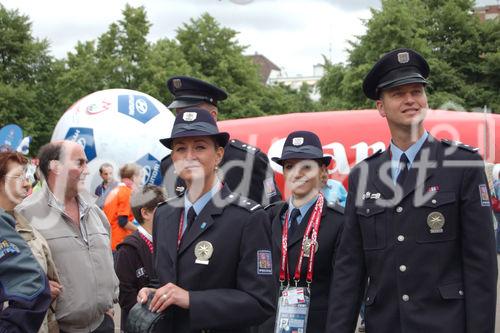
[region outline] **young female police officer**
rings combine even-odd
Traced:
[[[142,304],[153,294],[149,309],[154,312],[165,312],[165,316],[159,326],[160,332],[249,332],[249,327],[258,325],[272,315],[274,297],[272,277],[272,263],[269,218],[259,204],[234,194],[218,179],[217,170],[230,134],[219,132],[215,121],[207,111],[199,108],[189,108],[177,115],[170,138],[160,140],[170,150],[176,172],[187,183],[187,190],[182,196],[168,201],[158,207],[154,218],[153,237],[155,246],[153,262],[160,288],[143,288],[137,297]]]
[[[285,179],[287,190],[291,191],[291,196],[288,201],[271,206],[268,212],[272,218],[273,257],[276,282],[280,281],[281,288],[287,285],[303,287],[310,286],[310,303],[307,321],[307,333],[318,333],[325,332],[325,320],[328,308],[328,298],[333,271],[336,249],[339,242],[343,224],[343,208],[336,203],[326,201],[320,191],[323,184],[322,180],[331,161],[331,157],[323,155],[321,142],[316,134],[306,131],[299,131],[290,133],[285,142],[280,158],[272,158],[275,162],[283,166],[283,172]],[[288,321],[286,319],[277,324],[286,324],[278,332],[287,332]],[[312,265],[308,264],[312,260]]]

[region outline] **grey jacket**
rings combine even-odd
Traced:
[[[103,320],[106,311],[112,308],[118,297],[118,280],[114,271],[112,255],[110,245],[110,230],[109,223],[103,212],[92,203],[92,199],[89,195],[79,194],[78,199],[80,210],[80,231],[64,212],[62,205],[56,199],[45,183],[40,190],[34,193],[16,207],[16,211],[22,215],[43,235],[50,247],[63,289],[58,299],[55,311],[57,320],[61,330],[74,333],[86,333],[95,330]]]

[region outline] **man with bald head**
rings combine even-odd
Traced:
[[[58,298],[55,310],[56,316],[61,332],[82,333],[113,333],[114,329],[112,308],[118,297],[118,280],[115,274],[110,246],[110,227],[105,215],[93,202],[91,195],[83,189],[85,178],[88,174],[87,159],[82,146],[72,141],[61,141],[44,145],[38,153],[40,173],[45,180],[41,190],[28,197],[16,210],[28,220],[46,238],[53,256],[62,287],[62,293]]]

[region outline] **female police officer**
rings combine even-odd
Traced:
[[[170,150],[176,172],[187,183],[187,190],[182,196],[168,201],[158,207],[154,219],[153,236],[155,248],[153,261],[160,288],[143,288],[137,297],[142,304],[154,293],[149,309],[154,312],[165,312],[165,316],[159,325],[161,332],[249,332],[249,328],[262,322],[273,313],[272,265],[270,231],[268,217],[260,205],[230,192],[217,176],[217,167],[222,159],[229,134],[219,132],[216,123],[207,111],[199,108],[189,108],[177,115],[170,138],[160,140]]]
[[[291,191],[291,196],[288,202],[281,202],[270,207],[268,211],[272,217],[272,231],[275,277],[276,282],[280,281],[283,288],[288,285],[302,287],[308,286],[311,294],[308,315],[302,324],[297,320],[301,316],[294,316],[294,323],[285,317],[280,317],[277,323],[280,327],[279,332],[300,331],[306,328],[308,333],[318,333],[325,332],[325,320],[328,308],[328,299],[337,245],[340,239],[344,219],[342,207],[336,203],[327,201],[320,192],[323,178],[331,161],[331,156],[323,156],[321,143],[316,134],[306,131],[297,131],[289,134],[285,142],[280,159],[276,157],[272,160],[283,166],[283,171],[287,189]],[[290,289],[285,289],[288,294],[292,293]],[[287,303],[292,303],[289,298]]]

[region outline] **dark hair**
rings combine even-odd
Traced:
[[[145,185],[138,188],[132,192],[130,200],[130,204],[132,209],[133,214],[135,218],[139,224],[143,224],[144,222],[141,212],[141,209],[144,208],[150,211],[154,209],[158,204],[166,200],[165,195],[162,188],[154,185]]]
[[[122,179],[126,178],[130,179],[136,174],[140,173],[140,168],[138,164],[132,163],[127,163],[121,167],[119,171],[121,180]]]
[[[3,181],[5,177],[8,172],[8,166],[9,162],[14,162],[19,164],[24,165],[28,163],[28,159],[21,154],[22,153],[9,151],[7,152],[0,152],[0,181]]]
[[[103,163],[99,168],[99,173],[102,174],[102,173],[104,169],[104,168],[108,168],[109,167],[113,168],[113,166],[109,163]]]
[[[50,143],[46,144],[40,148],[38,154],[37,158],[39,159],[39,169],[46,180],[48,179],[49,167],[50,161],[55,160],[59,161],[61,156],[62,146],[62,142],[58,142],[54,143]]]

